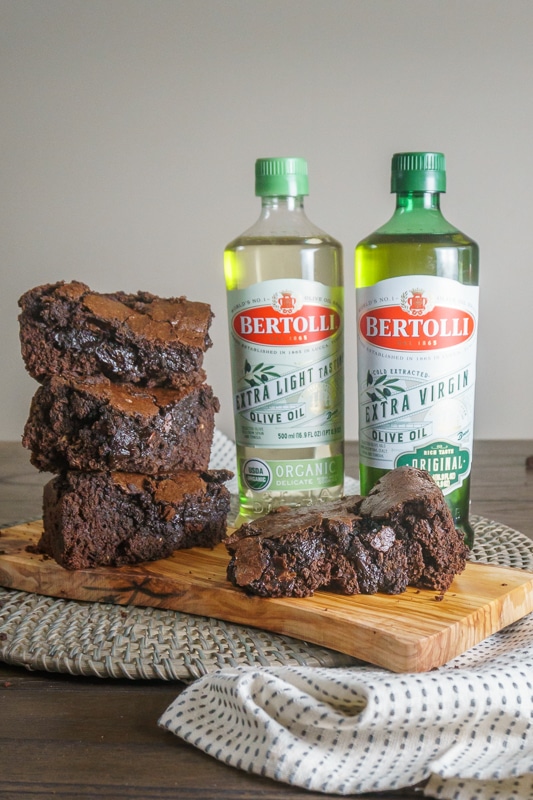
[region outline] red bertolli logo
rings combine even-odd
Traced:
[[[367,311],[360,316],[359,331],[364,340],[370,344],[387,350],[411,351],[415,350],[424,351],[442,349],[462,344],[471,338],[475,331],[475,317],[465,310],[435,304],[432,298],[421,289],[414,289],[402,293],[399,305],[382,306]]]
[[[243,309],[233,317],[232,327],[235,334],[244,341],[257,344],[276,346],[289,346],[311,344],[330,338],[339,331],[341,322],[339,313],[334,309],[323,305],[303,304],[295,294],[289,291],[280,291],[273,296],[271,304]]]

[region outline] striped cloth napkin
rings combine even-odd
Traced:
[[[421,674],[395,674],[373,667],[326,668],[306,667],[224,669],[199,679],[174,700],[158,721],[161,726],[230,766],[310,790],[340,795],[400,789],[424,782],[423,795],[444,800],[525,800],[533,797],[533,615],[527,616],[437,670]]]

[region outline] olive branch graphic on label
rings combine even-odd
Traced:
[[[372,385],[372,390],[367,390],[367,395],[369,396],[370,400],[374,402],[388,398],[395,392],[399,393],[407,391],[404,388],[398,385],[399,378],[388,378],[387,375],[381,375],[375,381],[369,370],[368,372],[366,382],[367,387]]]
[[[280,374],[274,371],[274,365],[265,366],[264,362],[262,362],[253,366],[245,359],[244,370],[245,374],[244,381],[251,387],[255,387],[267,382],[272,379],[281,377]],[[246,377],[247,374],[250,377]]]

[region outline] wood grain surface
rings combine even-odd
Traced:
[[[196,548],[177,551],[168,559],[123,567],[104,567],[74,571],[63,569],[54,560],[32,552],[42,533],[42,522],[32,522],[3,530],[0,535],[0,586],[75,600],[157,607],[206,616],[256,627],[328,647],[396,672],[422,672],[438,667],[469,649],[487,637],[533,610],[533,573],[488,564],[470,563],[445,594],[411,588],[400,594],[346,595],[323,591],[306,598],[262,598],[248,595],[228,582],[225,573],[230,556],[222,543],[214,549]]]

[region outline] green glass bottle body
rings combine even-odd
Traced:
[[[366,350],[365,367],[359,370],[359,424],[361,493],[366,494],[389,468],[407,463],[427,469],[441,486],[457,527],[464,532],[467,544],[472,545],[473,533],[469,518],[473,425],[473,395],[475,379],[475,341],[477,333],[477,292],[479,272],[479,252],[477,244],[447,221],[440,210],[440,194],[436,191],[399,191],[394,215],[387,223],[357,245],[355,253],[355,281],[358,298],[358,355],[363,360],[362,350]],[[360,297],[373,286],[375,307],[380,307],[379,290],[388,291],[384,304],[394,317],[393,301],[388,292],[397,280],[404,309],[398,311],[391,330],[405,334],[402,341],[392,342],[390,351],[397,366],[391,369],[384,354],[389,344],[382,335],[370,345],[363,337],[362,319],[369,325]],[[395,461],[384,468],[379,457],[365,457],[364,439],[371,435],[384,452],[388,441],[403,439],[405,444],[396,444]],[[415,308],[435,291],[439,300],[433,312]],[[466,368],[460,354],[464,332],[468,332],[469,361]],[[446,306],[446,292],[460,297],[450,305],[462,307],[463,317]],[[381,333],[390,333],[386,323],[374,311],[371,324],[381,326]],[[439,359],[448,359],[436,379],[434,369]],[[394,419],[385,412],[394,402],[397,413]],[[421,333],[410,342],[408,333]],[[420,296],[418,283],[425,288]],[[430,394],[435,402],[429,405]],[[465,292],[469,299],[461,300]]]

